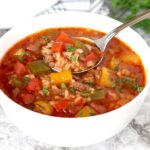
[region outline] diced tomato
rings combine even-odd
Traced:
[[[26,88],[28,91],[33,91],[40,90],[42,87],[41,81],[36,78],[33,79],[32,78]]]
[[[54,111],[52,115],[54,116],[61,117],[74,117],[74,114],[68,113],[70,112],[65,112],[61,111],[61,112]]]
[[[86,62],[91,61],[97,61],[98,59],[97,55],[92,52],[91,53],[85,56],[85,60]]]
[[[60,112],[58,111],[63,111],[63,109],[67,108],[69,106],[70,102],[71,101],[65,100],[60,100],[62,101],[57,101],[54,106],[56,110],[56,111]]]
[[[67,34],[65,32],[61,32],[57,38],[56,39],[57,42],[61,42],[73,44],[74,42],[72,38]]]
[[[85,101],[83,101],[82,99],[76,102],[72,102],[68,109],[69,113],[76,115],[75,114],[80,110],[81,110],[85,103]]]
[[[110,103],[111,100],[113,102],[119,99],[118,98],[116,91],[113,89],[109,89],[107,92],[107,99]],[[128,94],[127,93],[127,95],[128,95]]]
[[[24,62],[27,63],[32,61],[34,60],[30,57],[25,57],[25,58]]]
[[[73,107],[69,107],[68,110],[70,114],[74,114],[74,115],[81,110],[83,106],[71,106]]]
[[[81,108],[82,110],[83,105],[84,107],[84,102],[83,101],[79,101],[76,103],[71,100],[62,100],[58,101],[54,101],[53,105],[54,109],[55,107],[56,113],[57,111],[56,116],[57,114],[58,113],[62,113],[63,117],[64,115],[69,117],[70,116],[74,116]]]
[[[27,72],[27,68],[21,63],[19,61],[15,63],[14,66],[14,73],[18,75],[23,75]]]
[[[54,42],[52,45],[52,50],[55,54],[55,52],[60,52],[64,51],[65,47],[64,48],[64,43],[62,42]]]
[[[22,95],[22,99],[24,103],[25,104],[32,104],[35,100],[35,96],[31,94],[24,94]]]
[[[84,106],[85,102],[86,101],[83,101],[82,99],[78,101],[74,104],[77,106]]]
[[[91,104],[90,102],[90,107],[94,109],[97,113],[101,114],[106,112],[106,107],[104,106],[98,102],[92,102]]]
[[[34,51],[34,52],[39,50],[39,47],[37,45],[30,43],[26,45],[25,49],[30,51]]]

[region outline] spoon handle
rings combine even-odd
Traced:
[[[107,34],[102,38],[95,40],[97,46],[99,46],[102,51],[104,51],[109,41],[122,30],[127,27],[130,26],[131,26],[141,21],[150,17],[150,10],[149,10],[147,11],[146,11],[139,15],[133,18],[127,22],[119,26],[113,30],[109,33]]]

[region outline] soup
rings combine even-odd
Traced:
[[[77,39],[74,37],[82,37],[97,38],[101,37],[105,34],[95,30],[83,28],[50,28],[28,36],[11,47],[0,62],[0,87],[4,93],[10,97],[15,102],[24,107],[37,112],[48,115],[62,117],[84,117],[91,116],[108,112],[118,108],[129,102],[141,92],[145,85],[145,72],[140,57],[129,47],[118,39],[114,37],[107,48],[106,53],[103,54],[96,46],[88,42]],[[96,68],[89,71],[89,72],[78,75],[73,74],[72,72],[83,70],[94,65],[104,54],[104,59],[101,65]],[[56,68],[61,72],[53,72],[51,68]]]

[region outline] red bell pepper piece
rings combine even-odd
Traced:
[[[57,42],[61,42],[73,44],[74,42],[72,38],[67,34],[65,32],[61,32],[56,39]]]
[[[64,51],[65,47],[63,42],[54,42],[52,45],[52,50],[55,54],[55,52],[60,52]]]
[[[98,59],[97,55],[92,52],[91,53],[85,56],[85,60],[86,62],[89,61],[97,61]]]
[[[66,108],[70,105],[70,101],[66,100],[61,100],[63,101],[58,101],[56,102],[54,108],[55,106],[56,111],[60,112],[58,111],[64,111],[62,110]]]
[[[36,78],[33,79],[32,78],[26,88],[28,91],[33,91],[40,90],[42,87],[41,81]]]

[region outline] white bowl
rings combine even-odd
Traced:
[[[126,43],[135,51],[140,55],[143,63],[145,67],[146,77],[146,85],[143,91],[136,97],[132,101],[120,108],[105,114],[90,117],[82,118],[63,118],[48,116],[31,111],[19,105],[14,102],[9,98],[0,90],[0,102],[4,110],[10,119],[26,134],[34,138],[44,142],[52,145],[63,146],[68,146],[72,147],[90,145],[99,142],[103,141],[113,136],[119,132],[128,125],[130,121],[134,118],[141,106],[145,97],[146,93],[148,89],[149,81],[149,71],[150,67],[149,54],[150,49],[142,38],[134,31],[130,27],[119,33],[117,37]],[[15,27],[3,36],[0,40],[0,60],[7,50],[16,42],[30,34],[46,28],[53,27],[83,27],[90,28],[106,32],[108,32],[122,23],[108,17],[95,14],[84,13],[78,12],[63,12],[40,17],[36,18],[26,21]]]

